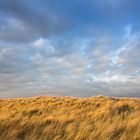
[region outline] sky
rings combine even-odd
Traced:
[[[0,0],[0,98],[7,97],[24,97],[40,95],[88,97],[99,95],[130,97],[140,97],[140,0]]]

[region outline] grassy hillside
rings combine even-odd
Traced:
[[[122,99],[99,96],[98,97],[88,98],[59,97],[36,97],[28,98],[6,99],[0,99],[0,140],[140,140],[140,99],[136,99],[122,98]]]

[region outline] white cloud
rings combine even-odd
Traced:
[[[130,37],[131,37],[132,33],[131,35],[132,31],[132,25],[127,25],[125,28],[125,34],[124,39],[126,39]]]
[[[132,76],[117,74],[119,75],[112,75],[104,73],[103,74],[95,75],[94,76],[90,75],[91,79],[92,77],[92,82],[103,82],[110,83],[114,82],[123,83],[132,82],[134,82],[138,79],[136,79]]]
[[[39,38],[39,39],[35,41],[32,43],[34,47],[40,48],[45,46],[45,45],[49,43],[45,40],[41,38]]]

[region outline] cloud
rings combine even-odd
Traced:
[[[125,26],[123,20],[128,21],[127,17],[134,18],[139,18],[139,13],[137,5],[139,5],[139,1],[135,0],[135,2],[130,0],[129,3],[127,0],[121,1],[115,1],[109,0],[101,1],[103,0],[97,1],[98,0],[93,1],[89,0],[87,1],[73,0],[69,1],[61,0],[59,2],[54,0],[47,0],[35,1],[31,0],[27,2],[23,0],[0,0],[0,40],[12,41],[19,42],[24,42],[28,41],[29,42],[39,38],[40,37],[45,38],[49,36],[54,36],[61,35],[66,32],[69,32],[77,28],[81,27],[80,31],[86,29],[90,26],[103,26],[103,22],[107,29],[115,30],[115,26],[121,27],[117,25]],[[75,32],[80,32],[79,30]],[[132,21],[135,22],[135,20]]]
[[[62,0],[58,1],[52,0],[44,1],[46,0],[36,1],[32,0],[28,1],[20,0],[1,0],[0,3],[0,96],[27,96],[28,92],[30,95],[43,94],[64,95],[89,96],[95,95],[99,93],[107,95],[139,96],[140,70],[140,64],[139,60],[140,56],[139,41],[139,29],[138,20],[139,14],[138,2],[137,0],[128,2],[127,0],[122,1],[102,0],[95,1],[87,0],[88,1],[74,0],[68,1]]]
[[[123,74],[127,74],[126,73],[129,75],[136,75],[136,71],[139,71],[140,64],[139,59],[140,55],[139,40],[139,34],[138,32],[134,34],[130,34],[126,39],[126,34],[124,37],[122,44],[122,46],[115,51],[116,52],[111,54],[113,54],[112,61],[112,65],[116,66],[116,69],[120,69]]]
[[[126,32],[120,37],[122,40],[122,44],[118,47],[112,47],[118,38],[110,36],[109,34],[104,32],[95,38],[91,39],[91,38],[88,39],[83,37],[83,41],[80,41],[79,38],[71,37],[68,35],[64,38],[68,38],[62,42],[62,37],[52,38],[39,38],[27,44],[19,43],[12,44],[10,43],[1,42],[0,49],[0,83],[1,96],[26,96],[30,91],[30,95],[45,94],[45,93],[53,95],[61,95],[90,96],[99,94],[119,96],[139,96],[139,85],[138,87],[140,81],[139,76],[139,46],[138,48],[139,40],[139,35],[131,33],[126,39]]]
[[[28,3],[22,0],[12,0],[14,1],[6,0],[4,0],[0,1],[0,6],[1,20],[3,20],[0,27],[4,29],[0,32],[0,39],[6,40],[9,41],[14,41],[19,42],[30,41],[34,38],[38,37],[39,36],[47,36],[51,34],[57,34],[61,32],[62,33],[70,24],[66,21],[64,17],[62,17],[61,12],[59,16],[57,13],[57,12],[52,10],[49,3],[45,2],[40,3],[31,1],[29,2]],[[41,8],[38,9],[38,5],[39,5],[44,8],[43,9]],[[9,34],[10,30],[13,33]],[[33,4],[34,2],[34,6]],[[15,28],[16,26],[16,30]]]

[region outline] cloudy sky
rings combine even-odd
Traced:
[[[22,97],[40,95],[60,95],[83,96],[81,97],[98,95],[125,96],[140,97],[140,0],[0,0],[0,97]]]

